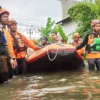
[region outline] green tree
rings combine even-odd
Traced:
[[[55,21],[52,21],[50,17],[49,19],[48,17],[46,27],[42,27],[40,31],[41,31],[41,35],[46,36],[48,38],[49,37],[49,33],[52,32],[52,28],[54,24]]]
[[[50,42],[51,41],[52,41],[49,35],[50,33],[55,32],[59,33],[62,39],[66,39],[67,42],[68,38],[67,36],[66,36],[64,31],[63,30],[61,25],[55,25],[54,22],[56,21],[52,21],[50,17],[49,19],[48,17],[46,27],[42,27],[40,31],[42,36],[46,36]]]
[[[53,31],[56,32],[58,32],[60,34],[61,38],[66,40],[67,43],[68,39],[68,38],[65,33],[61,25],[57,25],[55,26]]]
[[[68,10],[68,13],[72,19],[73,20],[77,22],[78,24],[78,29],[77,27],[76,32],[79,32],[82,37],[86,35],[87,33],[91,31],[91,25],[90,24],[93,19],[99,19],[100,17],[100,5],[96,2],[99,2],[100,4],[100,0],[95,0],[94,4],[93,1],[94,0],[88,0],[88,2],[81,2],[72,7]]]

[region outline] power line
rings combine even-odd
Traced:
[[[18,25],[21,26],[32,27],[38,27],[38,28],[43,26],[41,25],[27,24],[21,23],[18,22]]]
[[[18,18],[18,19],[31,20],[36,20],[46,22],[47,20],[42,19],[38,19],[35,17],[30,17],[22,16],[15,14],[11,14],[14,16]]]
[[[15,18],[22,21],[24,20],[25,21],[32,22],[41,23],[39,22],[43,23],[46,23],[46,21],[38,20],[32,19],[34,20],[22,18],[13,17]]]
[[[46,25],[46,22],[33,20],[28,19],[18,18],[14,17],[17,21],[18,25],[22,26],[31,27],[35,27],[33,26],[37,27],[41,27]]]

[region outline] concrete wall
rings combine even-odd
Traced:
[[[66,36],[70,37],[69,38],[68,42],[70,42],[68,43],[72,42],[72,35],[69,35],[76,30],[77,26],[77,24],[71,20],[66,21],[68,22],[64,21],[62,24],[63,29],[66,34]]]
[[[76,30],[77,26],[77,25],[74,21],[68,20],[67,22],[63,22],[62,25],[63,28],[66,33],[66,35],[68,35],[72,33],[72,32]]]
[[[66,20],[65,19],[62,23],[63,30],[66,32],[66,36],[70,37],[69,38],[68,42],[72,42],[72,36],[69,36],[69,34],[70,34],[76,30],[77,26],[77,24],[70,19]],[[68,17],[69,16],[68,13],[68,9],[78,3],[76,0],[61,0],[62,10],[62,19],[64,19]]]
[[[68,9],[73,6],[77,3],[79,3],[75,0],[61,0],[62,10],[63,15],[62,16],[63,19],[68,17]]]

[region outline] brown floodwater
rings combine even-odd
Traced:
[[[88,70],[85,70],[81,71],[76,71],[70,72],[64,71],[66,72],[47,73],[43,74],[34,74],[19,76],[17,76],[12,79],[10,79],[8,84],[1,84],[0,87],[0,100],[100,100],[100,72],[88,72]]]

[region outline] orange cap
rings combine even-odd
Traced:
[[[10,17],[8,25],[15,24],[17,24],[16,19],[15,21],[12,17],[11,19]]]
[[[78,33],[74,33],[73,39],[74,38],[80,38],[80,34]]]
[[[4,8],[3,9],[0,5],[0,15],[5,12],[9,15],[11,14]]]

